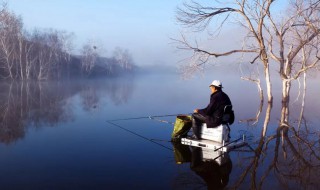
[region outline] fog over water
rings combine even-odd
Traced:
[[[56,82],[1,82],[0,103],[1,112],[0,119],[0,189],[195,189],[193,188],[206,189],[216,181],[226,180],[226,188],[251,189],[253,184],[264,189],[314,189],[320,185],[317,176],[319,172],[319,129],[318,129],[320,105],[317,79],[308,79],[303,117],[300,120],[302,90],[299,96],[296,89],[291,95],[289,123],[293,125],[287,129],[277,126],[281,115],[281,101],[277,89],[280,84],[274,84],[275,99],[271,109],[270,120],[266,128],[266,136],[261,138],[268,106],[265,101],[260,113],[260,100],[255,84],[240,79],[240,75],[222,72],[213,73],[183,81],[178,74],[159,74],[133,75],[128,77]],[[208,103],[210,95],[209,85],[213,79],[220,79],[224,86],[223,90],[228,94],[232,101],[236,117],[235,123],[231,127],[231,137],[235,140],[240,134],[247,133],[249,143],[256,153],[247,148],[230,152],[226,157],[227,161],[225,165],[218,165],[214,162],[205,162],[196,168],[193,156],[181,164],[177,164],[176,153],[187,148],[175,145],[169,142],[173,128],[171,124],[149,119],[148,116],[156,116],[191,113],[193,109],[205,107]],[[160,118],[170,122],[175,122],[175,115]],[[114,121],[112,125],[106,121],[110,120],[140,118]],[[196,154],[197,150],[192,149],[192,156]],[[299,120],[302,124],[298,131]]]

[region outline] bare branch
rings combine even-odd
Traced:
[[[314,68],[319,62],[320,61],[320,57],[318,56],[316,56],[317,59],[311,64],[300,69],[291,79],[291,80],[299,78],[301,74],[305,72],[310,69]]]
[[[230,14],[232,12],[237,12],[237,10],[233,8],[229,7],[216,8],[212,7],[204,7],[198,3],[197,3],[193,1],[189,4],[185,3],[183,4],[183,8],[178,8],[177,13],[177,21],[183,24],[183,25],[192,26],[199,26],[198,28],[199,30],[203,30],[207,27],[210,22],[212,18],[218,15],[226,13]]]

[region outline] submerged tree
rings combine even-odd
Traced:
[[[298,78],[301,74],[309,69],[314,68],[318,62],[319,58],[317,50],[319,47],[318,38],[320,33],[319,24],[320,1],[316,0],[295,0],[289,5],[287,14],[279,17],[278,10],[273,7],[277,1],[271,0],[255,0],[251,1],[243,0],[233,0],[228,2],[216,1],[210,5],[205,5],[192,1],[183,5],[183,7],[178,9],[177,18],[179,22],[189,27],[195,27],[199,32],[211,27],[213,19],[218,22],[214,25],[214,29],[220,30],[229,21],[236,22],[245,29],[246,33],[243,39],[243,44],[237,48],[228,50],[223,52],[213,51],[205,48],[201,48],[197,43],[191,44],[183,34],[182,39],[177,40],[180,44],[179,48],[193,50],[193,62],[190,69],[197,69],[203,67],[213,57],[229,56],[237,53],[248,54],[253,57],[250,63],[259,62],[263,67],[267,90],[268,102],[273,102],[273,97],[271,89],[270,64],[277,63],[283,86],[282,97],[283,101],[287,101],[292,80]],[[307,46],[313,50],[313,55],[316,59],[307,66],[302,67],[299,58],[302,49]],[[234,43],[231,37],[229,43]]]
[[[235,48],[219,52],[203,46],[197,43],[192,44],[184,34],[180,40],[177,40],[180,44],[179,48],[193,51],[192,64],[187,68],[193,70],[201,68],[208,64],[212,57],[216,58],[221,57],[228,56],[239,53],[246,56],[251,59],[249,63],[254,63],[262,65],[267,88],[268,102],[272,102],[273,100],[271,88],[271,65],[275,65],[280,76],[280,81],[282,84],[282,102],[280,123],[276,134],[268,138],[267,133],[268,127],[272,105],[273,104],[269,103],[267,108],[260,139],[256,148],[254,158],[249,161],[246,168],[239,178],[234,187],[236,189],[241,187],[248,177],[250,177],[251,189],[259,189],[263,188],[263,184],[270,172],[274,171],[279,179],[290,179],[295,178],[304,180],[303,184],[309,185],[314,173],[318,172],[319,156],[319,147],[317,143],[318,137],[312,137],[315,141],[309,139],[312,133],[300,130],[300,134],[294,127],[290,126],[289,119],[289,98],[291,83],[303,75],[305,78],[308,71],[317,67],[320,60],[319,48],[320,48],[320,0],[292,0],[288,6],[287,12],[281,16],[279,13],[279,7],[275,7],[279,1],[269,0],[241,0],[217,1],[210,5],[197,3],[193,1],[187,4],[178,10],[178,21],[190,27],[196,27],[196,29],[202,31],[208,29],[212,26],[219,31],[222,27],[226,27],[227,21],[238,22],[245,30],[243,38],[243,44]],[[272,162],[268,167],[265,173],[259,174],[259,168],[266,168],[265,163],[265,153],[269,147],[268,144],[275,139],[274,158]],[[228,38],[228,43],[234,43],[234,38]],[[260,117],[260,108],[257,117],[253,119],[256,121]],[[211,21],[221,21],[217,25]],[[282,150],[283,158],[279,157]],[[311,184],[318,181],[313,179]],[[299,121],[298,130],[301,124]],[[252,81],[254,81],[250,78],[246,78]],[[255,81],[259,84],[259,80]],[[306,136],[305,140],[302,136]]]

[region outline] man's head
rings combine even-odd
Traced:
[[[222,88],[222,83],[218,80],[212,80],[214,81],[210,84],[210,88],[212,86],[220,88]]]
[[[222,86],[222,84],[219,80],[215,80],[209,85],[211,86],[209,86],[212,92],[218,91],[221,90]]]

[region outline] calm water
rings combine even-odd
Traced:
[[[319,120],[320,101],[318,99],[320,91],[315,80],[308,80],[309,90],[306,95],[306,100],[301,125],[299,122],[302,98],[302,94],[298,95],[297,90],[293,90],[290,106],[289,128],[279,128],[278,123],[281,116],[281,101],[276,97],[270,113],[270,122],[264,127],[266,134],[262,136],[267,107],[265,103],[259,113],[259,98],[254,84],[240,80],[238,76],[223,76],[223,74],[184,81],[175,75],[150,75],[138,76],[121,79],[103,79],[94,81],[26,83],[1,83],[0,102],[0,189],[204,189],[226,185],[226,188],[245,189],[315,189],[320,186],[318,178],[320,173]],[[219,160],[203,162],[197,158],[200,150],[177,145],[173,146],[169,141],[173,129],[173,125],[142,117],[189,113],[195,108],[205,107],[209,100],[210,92],[208,86],[215,79],[223,80],[224,91],[228,93],[233,103],[237,121],[231,126],[233,140],[245,133],[251,146],[255,153],[246,147],[237,151],[233,151],[223,157],[224,164],[218,165]],[[158,118],[170,122],[176,121],[174,116]],[[119,120],[108,124],[107,120],[138,118],[141,119]],[[278,93],[280,88],[274,84],[274,93]]]

